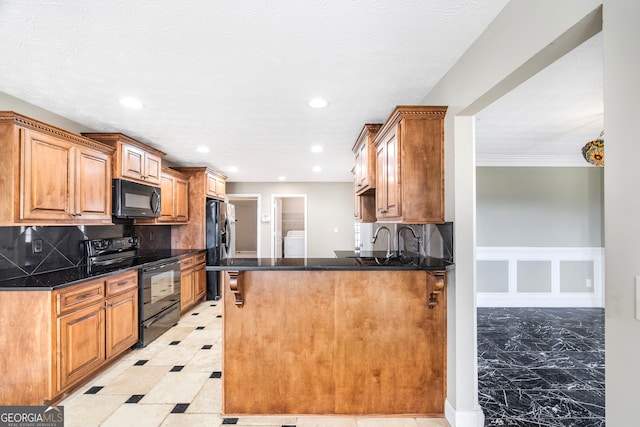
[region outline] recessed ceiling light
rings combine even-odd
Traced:
[[[284,176],[279,176],[278,179],[280,181],[285,181],[286,179],[286,177]]]
[[[319,153],[323,151],[323,147],[318,145],[316,145],[311,147],[311,150],[316,153]]]
[[[211,150],[208,147],[204,146],[201,146],[197,147],[196,151],[200,153],[207,153]]]
[[[314,98],[309,101],[308,105],[313,108],[319,109],[324,108],[328,105],[328,101],[324,99],[320,98]]]
[[[132,97],[127,97],[120,99],[120,103],[125,106],[129,108],[135,109],[139,109],[143,107],[143,105],[141,101],[136,98]]]
[[[322,170],[320,166],[315,166],[311,169],[315,172],[320,172]]]
[[[228,169],[229,172],[237,172],[238,170],[239,169],[235,166],[230,166]]]

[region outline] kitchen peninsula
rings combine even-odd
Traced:
[[[228,415],[259,414],[353,414],[443,416],[446,392],[446,274],[454,266],[444,260],[426,257],[405,260],[365,258],[279,259],[225,259],[217,266],[207,266],[208,271],[223,271],[223,412]]]

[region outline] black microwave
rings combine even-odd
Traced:
[[[112,179],[112,215],[117,218],[154,218],[160,216],[161,188],[120,179]]]

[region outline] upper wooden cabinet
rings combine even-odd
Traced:
[[[162,223],[183,223],[188,221],[189,217],[189,178],[188,176],[170,168],[162,168],[161,179],[161,216],[157,218],[157,222]]]
[[[176,227],[172,227],[172,248],[181,249],[202,249],[206,247],[206,214],[207,198],[224,199],[224,186],[226,177],[206,167],[175,167],[175,169],[183,173],[189,177],[189,220],[187,224]],[[213,191],[217,191],[215,196]]]
[[[113,178],[121,178],[145,184],[159,186],[161,182],[161,160],[165,153],[136,140],[121,133],[83,133],[82,135],[108,145],[116,149],[113,165]]]
[[[352,150],[355,155],[355,194],[360,195],[367,192],[372,192],[376,187],[376,152],[374,143],[374,139],[377,133],[382,126],[381,124],[365,124]]]
[[[0,190],[0,225],[23,225],[27,223],[44,225],[111,224],[111,156],[113,149],[95,141],[79,136],[12,112],[0,112]]]
[[[444,118],[448,107],[434,106],[397,106],[376,136],[374,142],[376,149],[376,216],[378,221],[416,224],[427,223],[444,223]]]
[[[224,199],[226,192],[226,177],[216,172],[208,170],[207,172],[207,184],[206,195],[209,197],[219,199]]]

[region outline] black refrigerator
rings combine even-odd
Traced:
[[[218,265],[219,261],[226,256],[228,241],[226,234],[227,226],[226,204],[220,201],[211,199],[207,199],[206,206],[206,237],[207,265]],[[219,272],[210,270],[207,274],[207,300],[220,300],[221,294],[219,279]]]

